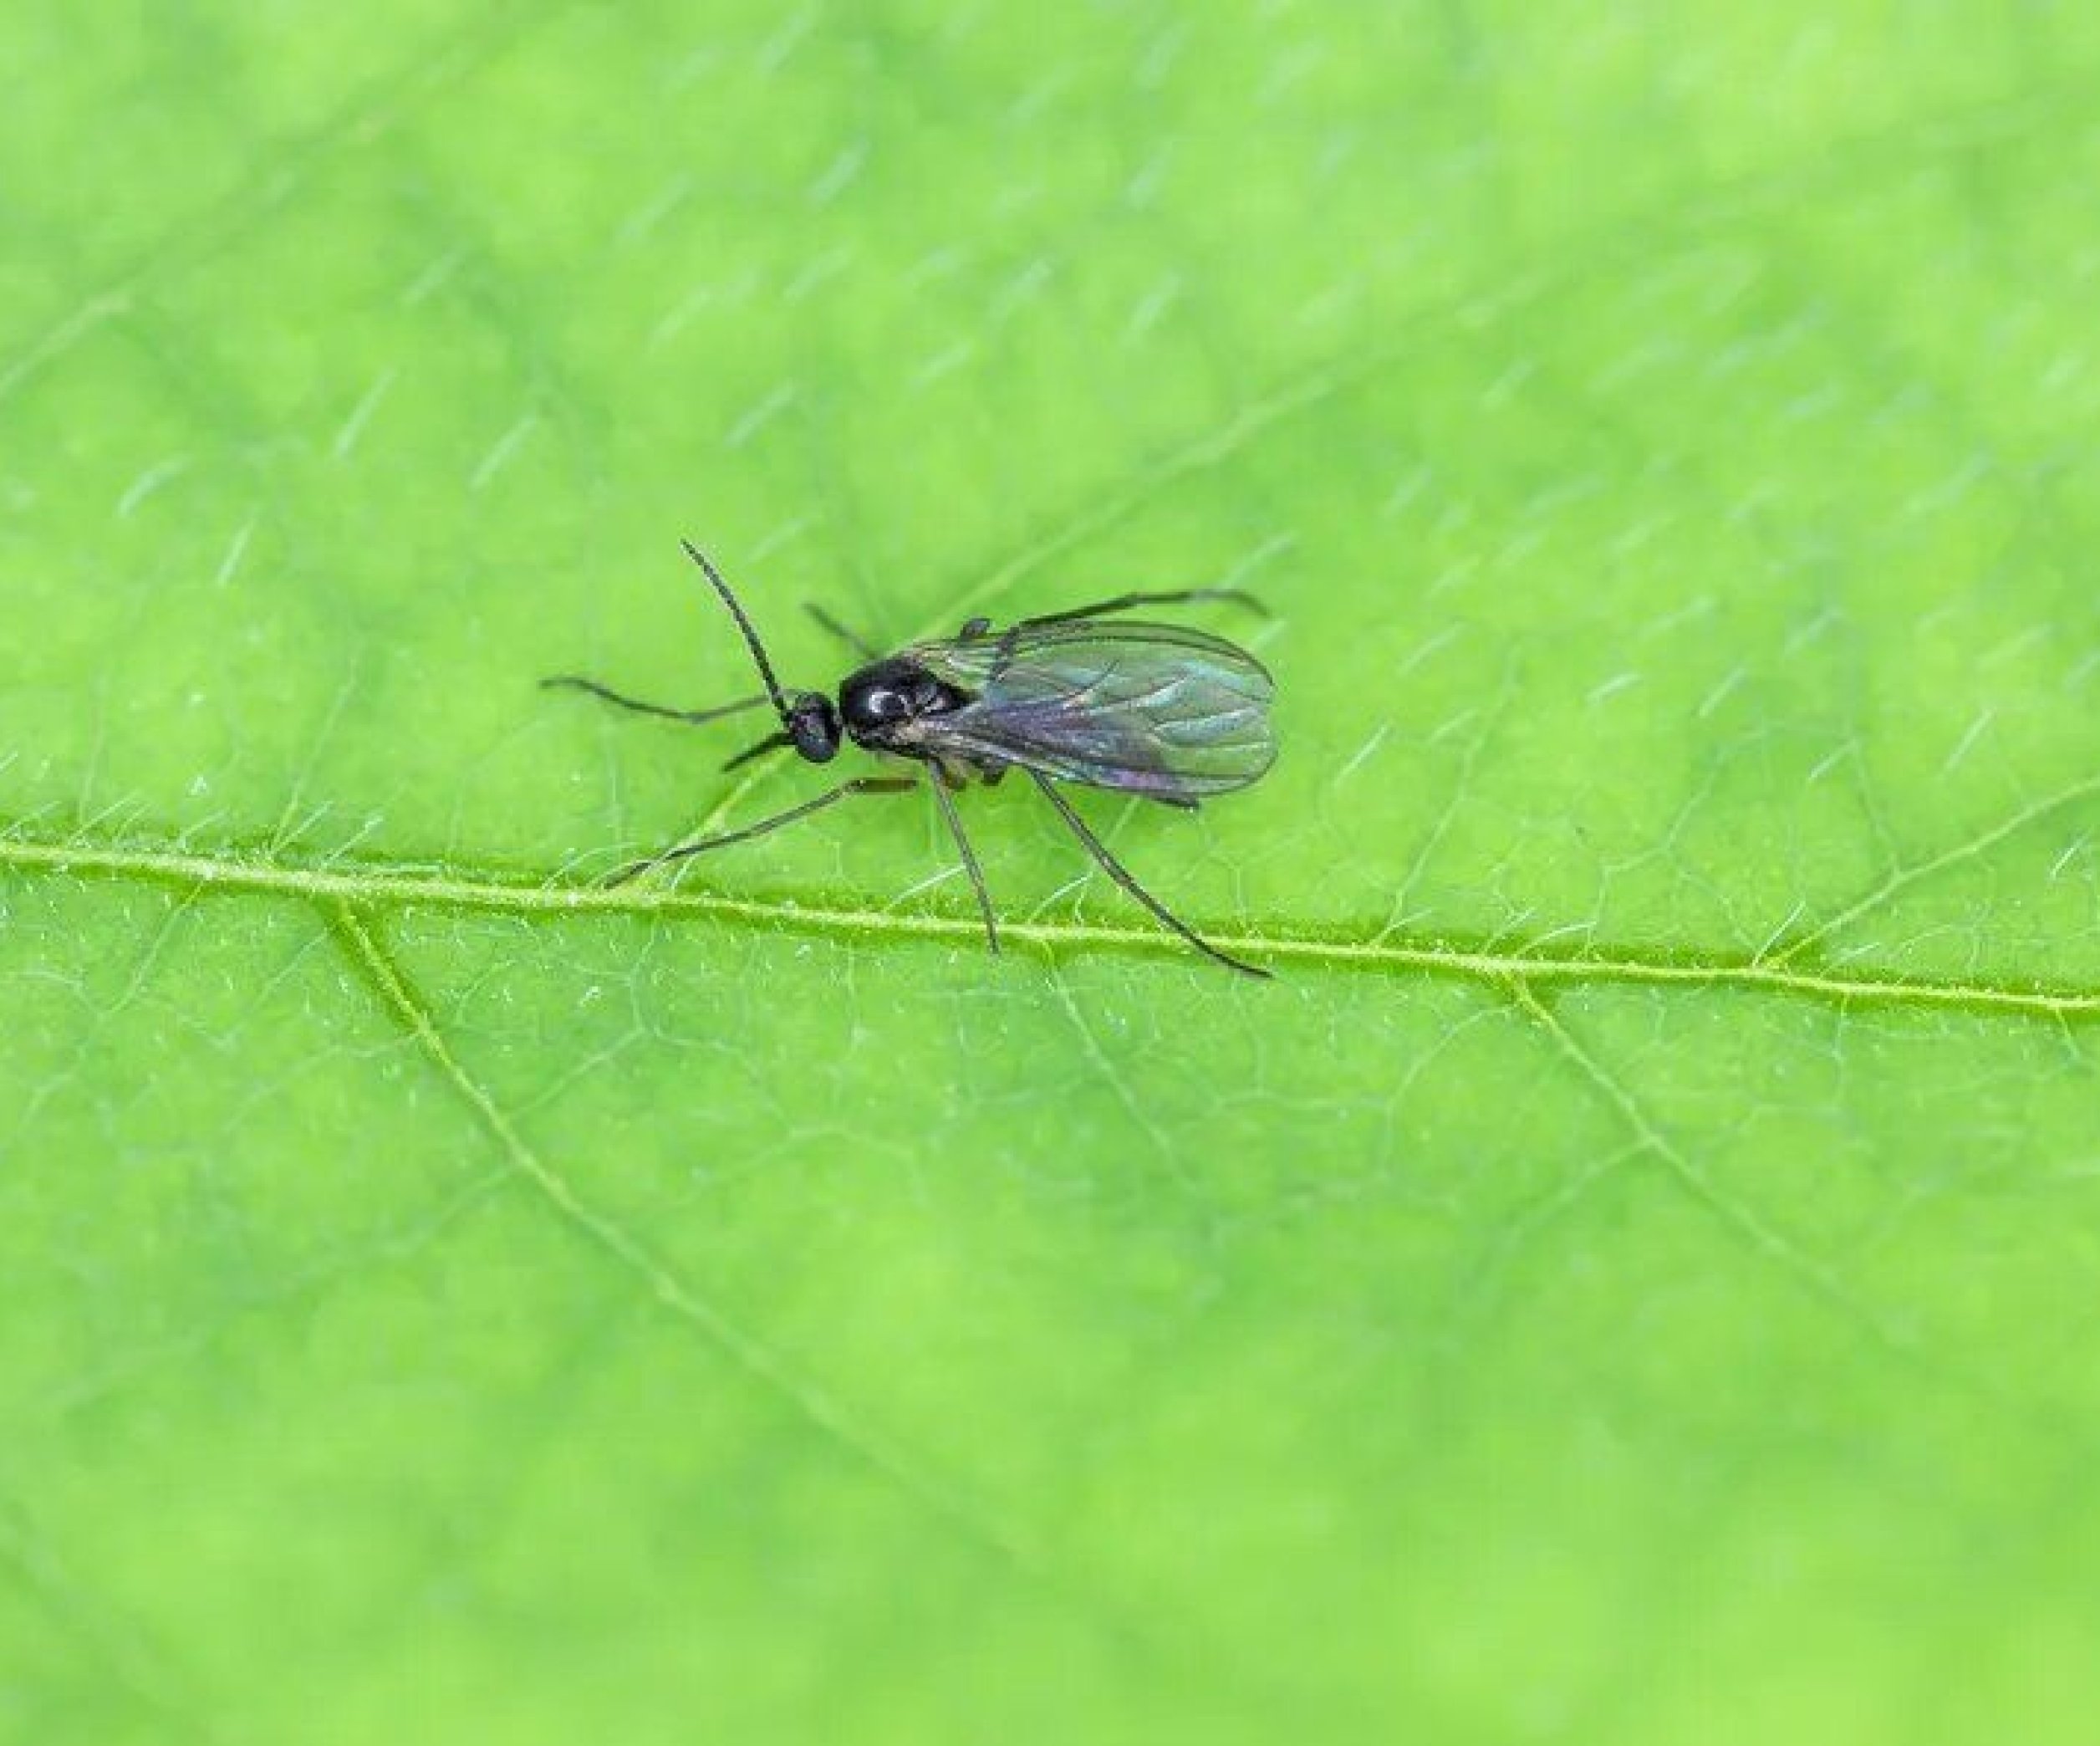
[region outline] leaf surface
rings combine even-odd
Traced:
[[[2100,927],[2096,284],[2100,30],[2075,9],[1670,7],[952,8],[207,6],[142,22],[32,1],[0,20],[0,1737],[39,1742],[687,1739],[2079,1741],[2098,1712],[2095,1154]],[[830,685],[848,658],[798,608],[808,597],[885,645],[1143,587],[1246,586],[1279,610],[1242,635],[1277,676],[1277,768],[1193,818],[1096,796],[1087,814],[1165,901],[1280,980],[1243,985],[1165,940],[1088,865],[1023,784],[963,798],[1012,944],[995,962],[924,799],[863,801],[658,885],[596,888],[619,860],[815,793],[815,770],[716,771],[739,734],[618,717],[533,683],[573,670],[684,707],[749,692],[734,635],[675,549],[686,534],[722,561],[794,684]]]

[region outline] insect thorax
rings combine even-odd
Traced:
[[[848,733],[856,743],[873,749],[909,750],[920,743],[919,724],[927,717],[949,713],[971,701],[967,694],[943,681],[921,664],[905,656],[890,656],[855,671],[841,683],[838,707]]]

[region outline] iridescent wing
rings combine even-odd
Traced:
[[[1187,799],[1231,791],[1252,782],[1269,768],[1276,754],[1269,712],[1273,687],[1270,674],[1252,656],[1222,638],[1184,627],[1137,620],[1052,622],[915,646],[903,652],[971,697],[964,707],[921,722],[927,747],[987,766],[1021,765],[1064,780],[1170,799]]]

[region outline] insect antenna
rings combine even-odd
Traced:
[[[775,712],[785,725],[790,719],[790,708],[758,635],[731,589],[706,555],[689,540],[680,540],[684,550],[706,575],[733,618],[757,669]]]

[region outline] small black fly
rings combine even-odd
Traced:
[[[1212,960],[1250,977],[1270,974],[1211,945],[1144,889],[1057,789],[1059,781],[1132,794],[1182,809],[1251,784],[1274,762],[1271,675],[1252,656],[1226,640],[1185,627],[1125,619],[1094,623],[1133,608],[1221,599],[1265,610],[1244,591],[1218,587],[1126,595],[995,630],[987,618],[971,618],[952,639],[921,641],[884,656],[815,606],[811,614],[864,658],[832,698],[817,692],[784,692],[755,629],[728,585],[700,549],[683,543],[734,619],[765,686],[764,692],[714,708],[686,711],[640,701],[578,675],[548,678],[545,686],[581,690],[623,708],[696,724],[770,705],[780,728],[726,761],[725,769],[788,748],[813,764],[831,762],[845,738],[867,751],[919,763],[974,887],[991,951],[999,950],[992,901],[951,795],[972,779],[995,784],[1012,768],[1023,770],[1099,865],[1160,922]],[[747,828],[681,843],[614,871],[607,883],[619,886],[650,869],[762,835],[855,794],[903,793],[920,785],[917,777],[859,776]]]

